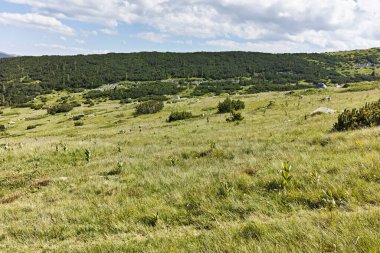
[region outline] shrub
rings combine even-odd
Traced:
[[[326,208],[330,211],[331,211],[336,208],[336,202],[332,192],[330,191],[324,191],[324,198],[323,196],[322,200],[325,204]]]
[[[292,166],[287,163],[288,162],[283,162],[281,172],[282,179],[282,183],[281,184],[284,189],[288,184],[292,177],[290,174]]]
[[[76,115],[71,118],[75,121],[77,121],[81,119],[86,115],[82,114],[78,114],[80,115]]]
[[[218,106],[218,113],[230,113],[235,110],[235,111],[240,110],[245,108],[245,104],[243,101],[239,100],[231,100],[230,98],[226,98],[224,101],[219,103]]]
[[[232,111],[230,116],[225,120],[228,122],[241,121],[245,118],[240,114],[242,113]]]
[[[6,129],[6,125],[2,124],[0,126],[0,131],[5,131]]]
[[[80,107],[81,105],[81,103],[77,101],[74,101],[69,103],[74,107]]]
[[[158,218],[158,213],[154,214],[156,215],[149,215],[141,217],[141,222],[147,226],[155,227],[157,225],[159,217]]]
[[[26,129],[27,130],[35,129],[37,126],[38,125],[28,125]]]
[[[65,103],[57,104],[52,106],[47,109],[48,114],[55,115],[53,114],[59,113],[68,112],[72,110],[73,108],[78,106],[78,103],[74,102],[72,103]],[[80,107],[80,104],[79,105]]]
[[[38,110],[42,109],[44,105],[42,104],[32,104],[30,107],[31,109]]]
[[[88,98],[88,99],[83,102],[83,104],[90,106],[90,107],[95,105],[95,104],[92,100]]]
[[[87,162],[90,162],[91,158],[91,151],[89,149],[85,149],[85,158]]]
[[[104,174],[107,176],[109,176],[118,175],[122,173],[124,169],[124,163],[119,161],[117,164],[117,166],[115,168],[111,170]]]
[[[333,125],[333,130],[339,131],[343,131],[375,126],[380,125],[380,99],[376,102],[372,103],[368,103],[363,107],[359,109],[345,110],[338,116],[338,121]]]
[[[74,126],[83,126],[84,124],[84,122],[82,121],[75,121],[74,124]]]
[[[168,122],[171,122],[179,120],[184,120],[192,117],[192,113],[190,112],[183,111],[181,112],[173,112],[169,115]]]
[[[120,100],[120,103],[123,104],[127,104],[132,103],[132,99],[131,98],[128,98]]]
[[[164,106],[164,103],[161,101],[147,101],[138,105],[136,108],[135,114],[137,115],[146,114],[151,114],[156,113],[162,110]]]
[[[25,103],[18,103],[13,105],[12,107],[15,108],[26,108],[31,107],[31,103],[27,102]]]

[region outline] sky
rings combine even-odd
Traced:
[[[380,0],[58,0],[0,0],[0,51],[18,55],[61,55],[94,54],[113,52],[165,51],[180,52],[209,51],[247,51],[280,53],[336,51],[380,47]]]

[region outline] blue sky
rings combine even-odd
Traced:
[[[228,51],[233,50],[271,52],[317,52],[380,47],[380,31],[377,26],[380,22],[380,0],[321,0],[317,1],[297,0],[147,0],[68,0],[64,1],[52,0],[0,0],[0,51],[20,55],[47,55],[56,54],[65,55],[116,52],[160,51],[192,52],[197,51]]]

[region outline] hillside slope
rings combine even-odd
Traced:
[[[206,80],[246,79],[244,85],[254,86],[255,90],[273,90],[275,86],[279,87],[288,85],[305,84],[314,84],[319,82],[336,83],[341,83],[379,80],[377,66],[379,52],[377,48],[357,53],[299,54],[272,54],[245,52],[230,52],[210,53],[206,52],[192,53],[163,53],[151,52],[120,54],[64,56],[20,57],[5,59],[0,59],[0,92],[3,96],[0,100],[1,105],[13,105],[22,104],[32,100],[35,96],[57,90],[67,89],[72,90],[97,88],[105,84],[111,84],[126,81],[151,81],[182,78],[184,83],[189,78],[199,78]],[[277,89],[284,90],[292,88],[286,87]]]
[[[28,108],[5,108],[0,119],[6,130],[1,132],[0,147],[0,252],[7,252],[275,252],[377,252],[380,247],[380,148],[379,143],[380,127],[340,133],[330,132],[338,114],[309,116],[310,112],[321,106],[341,111],[378,100],[380,96],[379,83],[362,83],[346,89],[304,90],[293,93],[273,92],[231,97],[245,101],[247,107],[241,112],[245,119],[238,124],[226,122],[227,114],[216,114],[216,106],[224,97],[207,97],[184,99],[165,104],[164,110],[154,115],[134,116],[135,104],[121,105],[115,101],[99,102],[92,106],[82,105],[68,114],[47,115],[45,110],[32,110]],[[197,118],[171,123],[165,122],[171,111],[191,111]],[[293,166],[289,174],[293,176],[285,190],[279,187],[282,177],[279,171],[284,161]],[[81,94],[54,93],[45,96],[47,105],[64,96],[81,102]],[[82,115],[83,125],[75,124],[71,116]],[[375,85],[372,90],[365,91],[369,85]]]

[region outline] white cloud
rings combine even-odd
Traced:
[[[8,13],[2,12],[4,13],[0,13],[0,24],[7,25],[7,26],[11,25],[36,28],[50,31],[55,32],[66,35],[74,35],[74,30],[70,27],[65,25],[55,18],[34,13],[19,14],[17,13]]]
[[[98,31],[104,34],[111,35],[116,35],[118,34],[117,30],[113,29],[104,28],[102,29],[101,29]]]
[[[86,41],[84,40],[79,39],[75,39],[75,42],[78,44],[82,45],[86,44]]]
[[[191,40],[174,40],[176,41],[172,41],[173,43],[185,45],[193,45],[193,41]]]
[[[111,0],[107,1],[99,0],[66,0],[63,5],[61,1],[51,0],[7,0],[10,2],[29,5],[34,12],[48,16],[57,21],[73,20],[97,24],[105,27],[98,32],[110,34],[115,34],[120,24],[141,24],[156,32],[141,31],[136,37],[160,43],[167,42],[167,37],[173,38],[177,36],[186,37],[190,40],[198,39],[205,40],[208,45],[217,43],[219,48],[229,49],[234,48],[244,50],[248,48],[255,51],[266,51],[289,52],[304,50],[311,51],[319,51],[361,48],[369,46],[380,46],[380,33],[377,27],[380,22],[380,0],[261,0]]]
[[[145,40],[157,43],[162,43],[167,41],[168,36],[166,34],[162,34],[151,32],[143,32],[132,36],[133,37],[139,38]]]
[[[107,50],[91,50],[83,48],[66,46],[58,44],[52,44],[41,43],[33,45],[36,47],[42,48],[49,51],[47,51],[47,54],[49,54],[70,55],[75,54],[100,54],[109,53],[109,51]]]
[[[98,35],[98,31],[94,30],[89,31],[87,30],[81,30],[81,34],[86,37],[91,36],[96,36]]]
[[[296,43],[288,41],[261,42],[238,42],[230,40],[208,40],[205,44],[213,48],[211,51],[229,50],[234,51],[246,51],[265,52],[269,53],[286,52],[293,53],[301,51],[311,51],[307,44],[301,45],[300,47],[296,47],[297,45]]]

